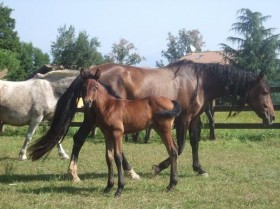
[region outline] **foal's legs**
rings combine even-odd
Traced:
[[[179,156],[182,152],[185,145],[186,137],[187,126],[187,122],[181,117],[180,118],[176,118],[175,122],[176,134],[178,149],[178,154]],[[169,158],[167,158],[167,159],[163,161],[157,165],[155,165],[152,167],[153,171],[153,175],[157,175],[159,173],[163,170],[167,168],[171,163],[171,159]]]
[[[77,166],[78,158],[81,149],[84,143],[86,138],[89,134],[91,132],[94,121],[90,119],[85,119],[82,123],[77,133],[73,136],[74,144],[72,150],[70,164],[69,163],[68,173],[73,181],[76,182],[80,181],[80,179],[78,176]],[[139,175],[135,172],[123,154],[123,167],[124,169],[132,179],[136,179],[136,180],[140,179]]]
[[[198,153],[199,141],[199,123],[200,117],[197,117],[191,121],[189,128],[190,142],[192,149],[193,166],[193,170],[199,174],[199,175],[208,176],[207,172],[204,170],[200,164],[199,159]],[[182,121],[178,120],[177,120],[175,124],[176,126],[176,131],[178,147],[178,154],[179,156],[182,152],[185,144],[186,135],[186,131],[185,127],[187,127],[187,124]],[[153,174],[156,175],[164,169],[168,167],[171,163],[170,158],[168,158],[162,162],[158,165],[153,166]]]
[[[124,186],[124,180],[122,164],[123,159],[122,158],[122,139],[123,135],[118,131],[117,131],[113,133],[113,136],[105,136],[106,146],[106,160],[108,168],[108,178],[107,185],[104,191],[105,192],[109,192],[112,187],[113,187],[114,183],[113,165],[112,162],[114,158],[115,162],[118,172],[118,188],[115,194],[115,197],[119,197],[121,194],[123,190]]]
[[[128,175],[131,179],[138,180],[140,179],[140,177],[134,170],[129,163],[123,153],[123,168],[127,176]],[[92,132],[92,136],[95,137],[96,133],[96,127],[97,129],[96,125],[93,125]]]
[[[119,197],[121,194],[124,187],[124,181],[123,168],[122,147],[122,142],[123,134],[118,131],[116,132],[114,132],[114,156],[115,162],[118,172],[118,186],[117,190],[115,194],[115,197]]]
[[[175,142],[173,141],[172,136],[172,125],[168,126],[165,126],[165,128],[161,128],[161,127],[155,129],[161,137],[162,140],[166,147],[169,157],[171,163],[170,178],[170,182],[168,188],[167,186],[167,191],[172,191],[175,187],[177,183],[177,163],[178,151],[177,153],[178,148]]]
[[[106,152],[105,157],[106,155],[106,161],[108,169],[108,174],[107,185],[105,189],[104,188],[104,193],[108,193],[110,191],[114,184],[114,174],[113,169],[114,151],[114,147],[112,142],[108,136],[105,136],[105,140]]]

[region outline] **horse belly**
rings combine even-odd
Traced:
[[[17,110],[12,110],[9,108],[1,107],[0,114],[0,120],[7,124],[16,126],[20,126],[29,124],[31,117],[27,114],[28,113],[23,111]]]
[[[149,127],[152,123],[151,119],[149,117],[148,121],[146,117],[144,120],[144,118],[140,116],[140,117],[135,116],[134,118],[126,122],[124,120],[124,133],[126,134],[138,132],[143,130]]]

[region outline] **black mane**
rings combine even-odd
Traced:
[[[109,94],[118,99],[122,99],[123,98],[119,96],[113,89],[110,85],[106,85],[106,84],[99,80],[97,81],[106,89]]]
[[[167,65],[165,68],[169,69],[174,71],[174,77],[181,72],[186,71],[192,71],[196,76],[198,81],[204,73],[208,75],[206,77],[210,75],[218,79],[228,92],[226,96],[232,97],[232,107],[236,106],[240,111],[245,104],[246,100],[247,92],[255,85],[258,78],[258,74],[253,72],[249,72],[239,68],[229,65],[214,63],[196,63],[192,61],[186,60],[180,60]],[[270,89],[266,80],[261,84],[266,86],[267,89]]]

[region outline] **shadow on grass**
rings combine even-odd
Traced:
[[[239,137],[239,139],[240,141],[245,143],[249,141],[250,142],[261,142],[265,140],[265,138],[262,134],[254,135],[245,134]]]
[[[21,192],[31,194],[29,193],[36,194],[55,193],[65,193],[73,195],[78,195],[87,196],[92,195],[93,192],[99,192],[101,188],[95,187],[75,187],[74,185],[72,186],[50,186],[42,187],[35,189],[24,189],[20,190]]]
[[[57,179],[63,181],[70,181],[70,179],[68,175],[66,174],[40,174],[32,175],[8,174],[3,174],[5,175],[0,175],[0,183],[5,184],[9,184],[15,182],[24,182],[43,181],[51,181],[55,179]],[[86,173],[82,174],[79,174],[80,179],[83,180],[90,179],[105,178],[107,177],[107,173]]]

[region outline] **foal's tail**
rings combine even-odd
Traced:
[[[173,104],[174,105],[172,110],[168,111],[170,110],[164,110],[160,112],[156,113],[159,115],[164,117],[168,117],[171,118],[179,116],[182,110],[180,103],[176,102],[178,101],[172,100],[171,100]]]
[[[28,150],[33,161],[38,160],[46,154],[50,152],[61,140],[63,140],[69,128],[71,121],[73,118],[77,108],[77,104],[80,93],[81,87],[83,83],[83,78],[79,75],[71,84],[64,94],[60,98],[57,103],[53,119],[50,128],[47,133],[37,140]]]

